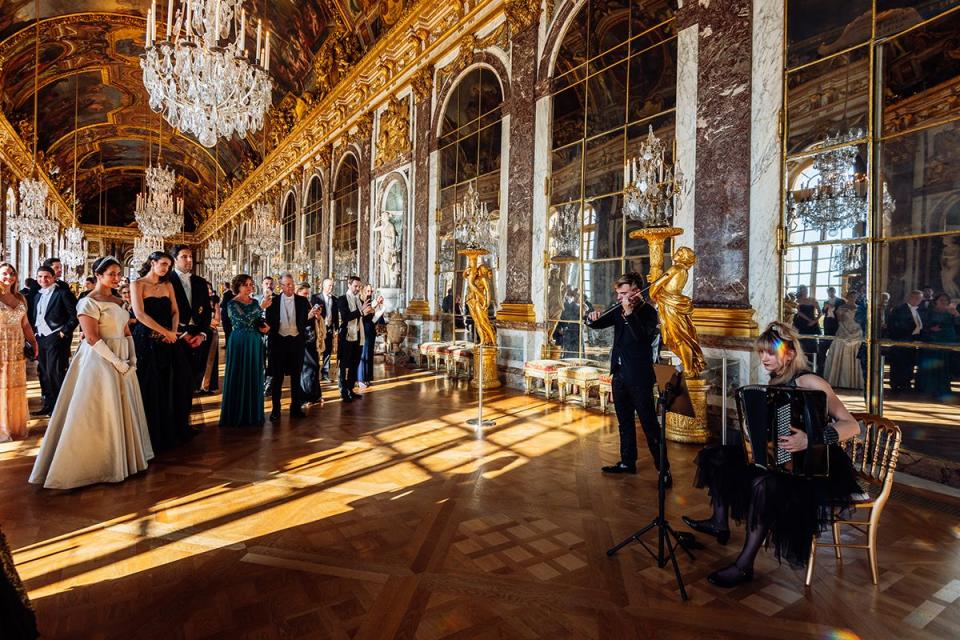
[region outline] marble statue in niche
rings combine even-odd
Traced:
[[[378,260],[379,286],[387,288],[395,288],[400,286],[400,252],[398,244],[398,233],[390,211],[382,210],[378,225],[374,228],[379,235]]]

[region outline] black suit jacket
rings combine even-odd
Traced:
[[[337,325],[339,334],[341,340],[346,340],[347,332],[350,321],[355,320],[361,317],[360,309],[362,308],[362,302],[358,302],[358,307],[356,311],[351,311],[346,294],[336,299],[335,324]]]
[[[269,339],[271,342],[279,336],[281,303],[282,294],[275,294],[272,299],[272,304],[265,310],[265,320],[269,328]],[[294,295],[294,300],[297,330],[299,339],[306,341],[307,326],[308,324],[307,316],[310,308],[310,303],[306,297],[299,295]]]
[[[624,317],[621,310],[615,309],[594,322],[586,321],[588,326],[596,330],[614,326],[614,341],[611,353],[611,373],[621,375],[626,382],[652,384],[655,380],[653,365],[652,345],[658,334],[658,318],[656,310],[649,302],[636,308],[629,316]]]
[[[910,341],[915,339],[913,332],[916,326],[913,316],[909,307],[905,302],[891,309],[887,321],[887,333],[889,338],[893,340],[904,341]]]
[[[178,331],[188,330],[192,336],[202,332],[209,333],[212,316],[212,308],[207,281],[203,278],[194,274],[190,275],[192,306],[188,300],[183,285],[176,271],[171,269],[168,276],[174,290],[179,313],[179,322]],[[192,320],[193,327],[188,328]]]
[[[77,301],[70,291],[54,285],[44,316],[49,327],[55,331],[62,331],[66,339],[70,338],[79,323],[76,311]],[[37,322],[37,308],[40,298],[40,289],[32,291],[28,299],[28,318],[32,328],[36,332]]]

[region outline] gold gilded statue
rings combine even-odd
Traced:
[[[467,286],[467,292],[465,301],[475,325],[480,345],[496,345],[496,333],[488,315],[488,310],[491,298],[491,281],[492,271],[487,265],[480,263],[475,265],[470,265],[464,272],[463,276]]]
[[[706,364],[698,340],[697,332],[692,320],[693,306],[691,298],[681,293],[688,279],[688,270],[696,263],[696,257],[692,249],[680,246],[673,254],[671,267],[654,281],[650,288],[650,296],[657,304],[660,318],[662,338],[667,345],[682,361],[684,378],[694,378],[702,372]]]
[[[792,292],[786,295],[783,300],[783,314],[782,319],[783,323],[792,326],[799,309],[799,306],[796,300],[796,295]]]

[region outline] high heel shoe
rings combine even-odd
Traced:
[[[723,588],[731,588],[753,581],[753,569],[744,570],[734,564],[724,569],[713,572],[707,576],[707,581],[716,586]],[[725,575],[724,572],[731,568],[736,570],[729,575]]]
[[[717,528],[711,519],[701,520],[695,520],[683,515],[681,520],[689,527],[698,532],[709,535],[714,536],[720,545],[726,545],[730,537],[730,529],[721,530]]]

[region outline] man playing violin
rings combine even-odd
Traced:
[[[601,467],[603,472],[613,474],[636,473],[637,443],[635,416],[639,417],[655,466],[659,465],[659,444],[660,432],[655,407],[653,389],[656,380],[653,365],[652,345],[658,334],[658,317],[655,308],[644,301],[641,289],[644,283],[643,277],[637,272],[624,273],[616,282],[615,287],[619,306],[613,307],[602,313],[595,311],[588,315],[586,325],[594,329],[614,327],[614,341],[611,353],[612,388],[620,436],[620,461],[613,465]],[[672,478],[669,472],[669,462],[665,460],[666,468],[666,487],[672,487]]]

